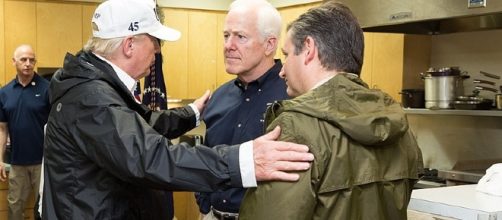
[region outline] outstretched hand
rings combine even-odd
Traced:
[[[254,140],[253,141],[253,148],[255,168],[255,173],[257,181],[281,180],[284,181],[297,181],[299,178],[299,174],[285,172],[288,171],[300,171],[309,169],[310,163],[314,158],[313,154],[308,153],[309,148],[305,145],[296,144],[290,142],[276,141],[280,135],[280,127],[276,127],[274,130]]]
[[[211,96],[211,92],[208,90],[206,90],[204,94],[193,102],[193,103],[197,108],[201,115],[205,108],[207,103]]]

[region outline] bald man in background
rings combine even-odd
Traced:
[[[47,121],[50,108],[47,91],[49,86],[49,82],[35,73],[34,68],[37,60],[34,51],[30,45],[20,45],[15,51],[12,60],[17,72],[16,77],[4,87],[0,91],[0,155],[4,155],[8,137],[10,137],[11,152],[10,159],[8,202],[8,220],[19,220],[24,219],[24,211],[26,203],[30,194],[31,190],[38,191],[40,183],[40,174],[43,151],[43,147],[44,135],[43,128]],[[3,157],[0,157],[0,180],[4,182],[7,178],[6,168],[4,162]]]

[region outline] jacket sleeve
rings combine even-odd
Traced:
[[[205,214],[209,213],[211,205],[210,200],[210,193],[202,192],[194,192],[194,197],[195,195],[197,205],[199,206],[199,211],[204,214]]]
[[[196,127],[196,118],[195,113],[191,107],[186,106],[177,108],[154,112],[152,111],[150,116],[148,122],[157,132],[165,136],[170,139],[176,138]]]
[[[173,145],[167,138],[160,134],[138,114],[129,108],[121,106],[93,106],[91,108],[80,112],[77,120],[74,137],[79,142],[79,146],[86,156],[118,178],[139,185],[169,190],[210,191],[232,187],[243,187],[239,168],[238,146],[219,146],[212,148],[201,146],[192,147],[185,143]]]
[[[257,188],[251,188],[247,190],[240,207],[240,212],[239,219],[247,220],[256,219],[281,219],[296,220],[312,219],[316,205],[316,198],[315,181],[318,177],[314,162],[310,170],[300,172],[300,178],[298,182],[263,182],[259,183]],[[289,141],[310,146],[308,139],[302,125],[296,121],[292,115],[282,114],[268,126],[267,131],[269,131],[278,125],[281,126],[281,134],[279,139],[283,141]],[[313,151],[315,160],[317,160],[317,156]]]

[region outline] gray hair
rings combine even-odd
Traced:
[[[318,56],[322,66],[328,70],[334,70],[352,73],[359,75],[363,64],[364,46],[364,38],[362,29],[360,27],[356,18],[348,7],[340,3],[329,1],[320,6],[310,9],[288,25],[287,30],[290,31],[292,42],[295,48],[294,54],[297,55],[303,50],[305,39],[309,36],[315,40],[319,52]]]
[[[124,37],[115,38],[109,39],[103,39],[95,37],[91,37],[87,42],[83,48],[84,52],[92,52],[98,54],[103,57],[109,59],[114,52],[119,48],[124,38]]]
[[[257,21],[257,27],[261,34],[264,39],[270,36],[274,36],[279,40],[281,31],[282,20],[280,15],[276,8],[267,1],[265,0],[236,0],[230,4],[229,11],[234,9],[241,8],[249,9],[250,8],[256,9]]]

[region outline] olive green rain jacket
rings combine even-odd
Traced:
[[[372,90],[354,74],[343,73],[337,75],[322,85],[296,98],[275,103],[267,110],[266,117],[267,131],[278,125],[283,129],[279,140],[290,141],[308,145],[315,158],[309,170],[302,172],[298,182],[269,182],[259,183],[258,188],[248,189],[241,206],[239,219],[270,220],[314,219],[325,220],[339,219],[346,220],[369,219],[373,220],[380,219],[385,220],[406,219],[406,211],[413,185],[416,181],[423,166],[421,154],[416,142],[408,127],[407,119],[399,103],[395,102],[390,96],[378,90]]]

